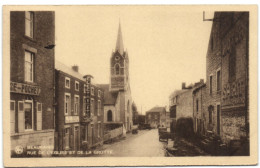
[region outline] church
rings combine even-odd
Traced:
[[[123,41],[120,22],[119,25],[118,32],[115,50],[112,54],[110,60],[110,79],[109,84],[102,84],[98,85],[104,90],[104,124],[108,126],[111,125],[122,125],[126,132],[129,132],[132,128],[133,123],[132,118],[132,101],[130,85],[129,72],[129,59],[127,51],[124,50]]]

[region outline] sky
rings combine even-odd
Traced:
[[[71,7],[67,6],[62,8],[62,10],[57,10],[55,14],[56,18],[56,33],[55,37],[56,41],[55,54],[56,59],[68,66],[79,65],[79,72],[84,75],[87,74],[94,76],[95,83],[102,84],[109,83],[110,56],[115,49],[119,22],[121,23],[121,27],[124,46],[128,53],[129,59],[130,86],[133,100],[137,106],[138,111],[143,114],[154,106],[168,106],[170,94],[175,90],[181,89],[182,82],[186,82],[186,85],[196,82],[206,77],[206,56],[211,28],[212,22],[203,22],[203,10],[206,10],[206,18],[213,18],[213,12],[202,8],[185,8],[181,6],[75,6]]]

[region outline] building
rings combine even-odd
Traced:
[[[106,125],[110,125],[114,123],[123,126],[126,131],[130,131],[132,127],[133,123],[132,118],[132,101],[130,85],[129,70],[129,59],[127,51],[124,50],[122,35],[120,23],[119,26],[116,45],[115,51],[112,54],[110,60],[110,83],[108,84],[97,85],[104,90],[104,122]]]
[[[201,135],[205,135],[206,131],[206,120],[207,122],[206,113],[207,109],[204,108],[206,107],[205,104],[206,84],[203,82],[196,87],[194,87],[193,92],[193,121],[194,127],[193,125],[194,131],[194,132]]]
[[[44,146],[48,150],[53,150],[54,146],[54,115],[55,111],[54,106],[55,81],[54,74],[54,58],[55,56],[53,48],[55,44],[55,13],[50,11],[11,11],[10,14],[10,91],[10,98],[11,138],[11,156],[25,156],[26,152],[32,147],[39,146]]]
[[[151,125],[152,128],[156,128],[160,126],[163,127],[167,126],[166,125],[166,109],[165,107],[161,107],[157,106],[155,107],[154,107],[148,111],[146,113],[146,120],[145,118],[146,123]]]
[[[248,92],[248,82],[249,78],[248,71],[249,42],[249,12],[215,12],[208,49],[207,58],[207,80],[206,95],[208,114],[207,118],[212,116],[211,123],[209,123],[208,129],[211,129],[215,134],[219,135],[224,143],[231,145],[235,141],[245,141],[245,139],[249,140],[249,122],[248,115],[249,111],[248,104],[249,99]]]
[[[182,90],[177,90],[173,92],[170,96],[170,104],[169,102],[170,108],[171,118],[177,120],[180,118],[186,118],[193,117],[193,112],[192,108],[193,104],[192,99],[192,88],[193,86],[191,85],[187,87],[186,87],[185,83],[182,83]]]
[[[70,68],[58,61],[56,61],[55,65],[56,71],[55,75],[56,79],[56,116],[55,120],[56,124],[56,140],[55,145],[56,149],[61,151],[68,150],[72,151],[83,150],[103,143],[103,91],[91,83],[91,81],[89,77],[84,78],[78,71],[79,67],[75,65]]]

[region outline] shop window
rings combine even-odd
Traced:
[[[65,78],[65,86],[66,88],[70,88],[70,78],[66,77]]]
[[[27,51],[25,51],[25,81],[29,82],[33,82],[34,80],[34,53]]]
[[[32,12],[26,11],[25,14],[25,35],[29,37],[33,38],[34,34],[34,13]]]
[[[24,106],[24,111],[25,121],[24,119],[25,123],[25,130],[32,130],[33,128],[33,102],[31,101],[25,101]]]
[[[66,150],[70,148],[70,128],[65,128],[64,133],[65,134],[64,137],[65,143],[64,141],[65,148]]]

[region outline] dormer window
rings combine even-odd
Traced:
[[[115,74],[118,75],[120,74],[120,69],[119,64],[116,64],[115,67]]]

